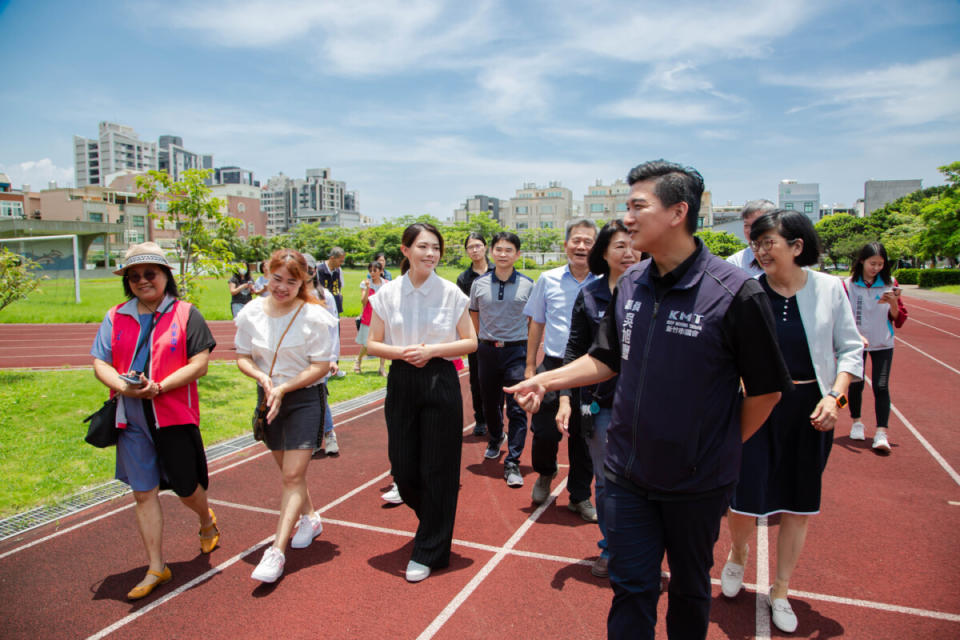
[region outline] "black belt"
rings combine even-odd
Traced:
[[[480,339],[478,343],[499,348],[510,347],[527,346],[527,340],[517,341],[499,341]]]

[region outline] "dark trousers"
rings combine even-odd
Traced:
[[[555,418],[559,405],[559,395],[555,392],[546,392],[538,412],[531,417],[531,429],[533,433],[531,454],[533,468],[539,475],[553,475],[557,470],[557,454],[563,434],[556,424]],[[589,450],[585,439],[579,429],[579,409],[575,406],[571,416],[567,441],[570,469],[567,488],[572,502],[579,502],[590,498],[593,471]],[[562,365],[562,359],[545,355],[543,362],[536,372],[555,369]]]
[[[477,425],[487,424],[484,417],[483,401],[481,393],[478,360],[476,351],[467,355],[469,370],[469,378],[474,416],[474,420]]]
[[[706,638],[711,600],[710,570],[713,564],[713,548],[718,536],[722,516],[728,505],[731,491],[692,500],[675,500],[653,499],[621,486],[607,478],[605,489],[605,511],[609,557],[609,575],[614,594],[607,625],[609,639],[654,639],[660,584],[660,567],[666,551],[670,572],[666,626],[669,638],[686,640]]]
[[[511,386],[524,380],[526,353],[526,346],[512,346],[498,347],[482,343],[478,347],[477,358],[479,362],[480,382],[484,414],[487,418],[489,442],[491,446],[499,447],[503,431],[503,411],[504,395],[506,395],[506,410],[508,421],[508,453],[503,462],[518,464],[523,451],[527,430],[527,414],[515,401],[513,394],[506,394],[501,390],[505,386]]]
[[[891,403],[889,388],[889,379],[892,362],[893,349],[888,349],[863,352],[865,370],[867,356],[870,355],[872,366],[872,385],[875,401],[875,411],[878,427],[889,427],[889,418]],[[865,384],[863,380],[850,384],[848,393],[849,397],[850,416],[856,420],[860,418],[862,406],[862,396]]]
[[[463,416],[459,380],[453,364],[447,360],[435,358],[420,369],[401,360],[394,360],[388,373],[385,415],[388,432],[388,450],[392,473],[403,501],[416,512],[420,522],[415,535],[412,560],[433,568],[448,566],[459,491]]]

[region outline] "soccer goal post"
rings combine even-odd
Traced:
[[[44,275],[51,275],[55,278],[60,278],[61,273],[72,273],[74,288],[74,298],[76,303],[80,303],[80,258],[78,236],[74,235],[55,235],[51,236],[42,236],[7,238],[0,238],[0,245],[6,246],[11,252],[29,259],[37,264]]]

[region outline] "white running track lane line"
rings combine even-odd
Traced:
[[[905,341],[901,337],[896,337],[896,340],[911,348],[934,361],[951,371],[959,375],[960,375],[960,370],[954,368],[940,360],[929,354],[925,352],[913,345]]]
[[[755,607],[755,637],[759,640],[769,640],[771,636],[770,617],[770,609],[768,603],[767,593],[769,589],[769,522],[767,517],[758,517],[756,531],[757,532],[756,553],[757,569]]]
[[[948,501],[948,504],[952,506],[960,506],[960,501]]]
[[[918,309],[938,315],[942,316],[956,320],[960,320],[960,317],[955,316],[945,313],[940,312],[929,308],[917,305],[911,301],[910,309]]]
[[[540,505],[513,534],[505,544],[503,549],[497,552],[448,604],[443,610],[418,637],[417,640],[427,640],[431,639],[475,590],[493,571],[507,555],[507,551],[512,549],[520,540],[534,523],[556,499],[566,485],[568,479],[564,478],[551,493],[549,498]]]
[[[935,326],[918,320],[914,318],[910,318],[914,323],[922,325],[928,327],[946,334],[956,338],[960,338],[960,335],[947,331]]]
[[[86,521],[78,523],[72,526],[10,550],[0,555],[0,560],[21,551],[36,545],[50,540],[93,523],[122,511],[133,507],[135,503],[131,503]],[[212,476],[246,463],[268,454],[270,450],[266,450],[210,472],[207,475]],[[339,422],[341,425],[375,412],[383,408],[381,404],[381,406]],[[233,455],[250,448],[259,445],[255,443],[234,453]],[[170,491],[164,491],[163,494],[170,494]],[[208,499],[211,503],[215,501]]]
[[[891,410],[902,422],[934,459],[947,473],[952,478],[956,484],[960,485],[960,476],[935,448],[927,441],[898,408],[891,402]],[[872,381],[866,374],[863,379],[872,387]]]

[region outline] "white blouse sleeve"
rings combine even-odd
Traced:
[[[832,290],[834,315],[833,338],[834,353],[837,360],[837,371],[849,373],[859,380],[863,378],[863,343],[859,334],[851,306],[841,282],[838,279]]]
[[[242,311],[234,321],[236,326],[235,343],[235,350],[240,355],[252,355],[252,343],[251,322],[249,314]]]
[[[333,354],[333,344],[331,338],[331,327],[336,324],[329,312],[325,309],[318,305],[310,305],[304,325],[304,330],[306,334],[306,353],[310,362],[329,362]]]

